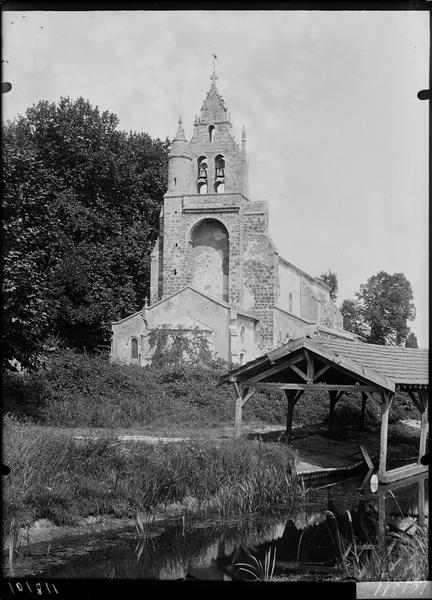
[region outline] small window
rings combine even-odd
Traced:
[[[244,364],[245,360],[245,354],[242,352],[240,355],[239,360],[240,358],[240,366],[242,366]]]
[[[215,140],[215,129],[214,125],[210,125],[208,129],[209,133],[209,140],[212,144]]]
[[[136,338],[132,338],[131,341],[131,359],[133,360],[137,360],[138,358],[138,342]]]
[[[241,328],[240,335],[241,343],[243,344],[245,340],[245,329],[243,325]]]
[[[289,306],[288,308],[289,312],[292,312],[293,308],[293,300],[292,293],[289,293],[289,298],[288,303],[289,301]]]

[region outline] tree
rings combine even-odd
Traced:
[[[415,307],[413,303],[413,294],[411,285],[403,273],[395,273],[391,275],[382,271],[368,279],[366,283],[361,285],[359,291],[355,295],[357,300],[345,300],[342,305],[341,310],[344,316],[344,325],[347,330],[362,336],[370,343],[380,344],[399,345],[403,344],[409,335],[409,328],[406,321],[415,319]]]
[[[418,343],[416,335],[412,332],[410,332],[405,342],[405,347],[410,348],[418,348]]]
[[[361,337],[365,337],[366,335],[365,325],[362,313],[362,308],[358,300],[345,299],[340,308],[343,318],[343,326],[345,330],[353,333]]]
[[[6,305],[2,329],[7,350],[4,356],[24,361],[36,352],[47,333],[58,334],[74,346],[92,349],[110,342],[110,323],[140,309],[149,289],[150,253],[158,234],[160,208],[166,188],[168,141],[154,140],[147,134],[119,131],[117,116],[92,106],[83,99],[61,98],[58,104],[42,101],[28,109],[25,116],[5,124],[3,140],[4,168],[4,285]]]
[[[329,286],[330,290],[330,296],[333,301],[336,301],[338,290],[338,281],[337,274],[329,269],[328,272],[325,272],[318,276],[318,279],[322,281]]]

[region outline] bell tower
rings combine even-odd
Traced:
[[[241,260],[244,213],[251,204],[246,196],[248,189],[248,163],[246,151],[246,132],[243,126],[240,143],[236,142],[233,134],[230,115],[223,99],[216,86],[218,77],[214,69],[210,77],[211,83],[210,88],[194,121],[192,136],[188,143],[181,118],[168,157],[168,187],[160,217],[160,235],[151,255],[151,304],[157,302],[189,286],[227,304],[238,304],[242,298],[242,273]]]

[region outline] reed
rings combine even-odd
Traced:
[[[248,558],[251,559],[252,563],[245,563],[241,562],[235,563],[236,573],[244,572],[251,576],[255,581],[272,581],[274,577],[274,573],[276,560],[276,549],[269,548],[265,554],[264,561],[258,559],[248,552]]]

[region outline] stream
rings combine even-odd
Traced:
[[[337,541],[339,535],[344,549],[352,540],[353,533],[358,544],[369,543],[382,548],[391,531],[413,532],[417,526],[428,522],[428,473],[395,484],[380,486],[377,492],[373,493],[367,480],[360,476],[306,490],[300,506],[290,513],[285,506],[277,506],[265,516],[248,515],[243,518],[200,517],[189,515],[166,520],[146,523],[144,535],[139,539],[136,531],[132,528],[34,544],[24,549],[14,568],[13,576],[37,576],[45,578],[101,578],[175,580],[247,580],[271,574],[275,576],[287,575],[312,576],[325,579],[337,573],[336,565],[340,552]]]

